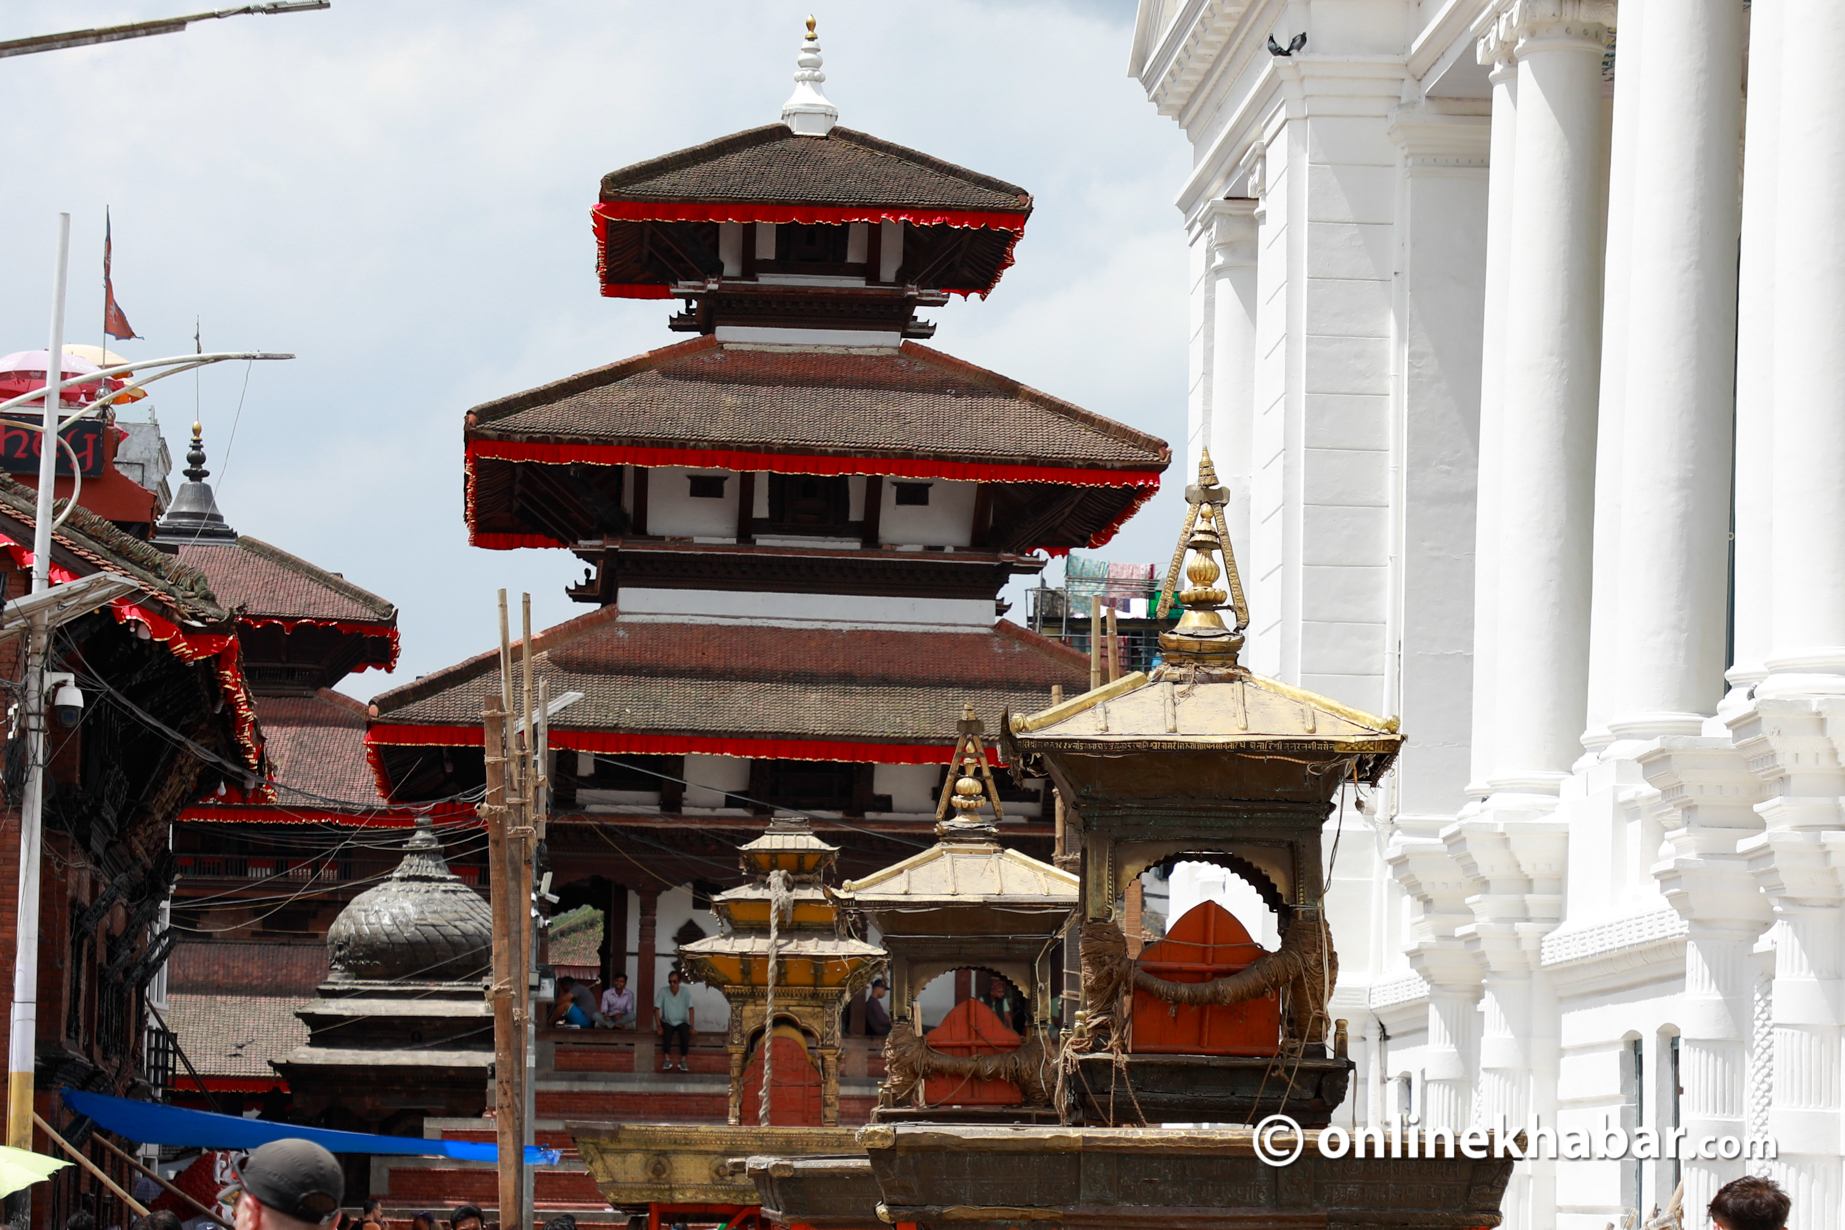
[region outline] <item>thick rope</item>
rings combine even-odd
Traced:
[[[888,1105],[909,1105],[922,1082],[931,1077],[957,1076],[973,1080],[994,1080],[1010,1082],[1018,1088],[1027,1105],[1050,1105],[1051,1091],[1045,1074],[1052,1061],[1040,1035],[1034,1030],[1016,1051],[959,1056],[946,1054],[930,1047],[906,1017],[895,1021],[885,1043]]]
[[[1177,983],[1158,978],[1142,969],[1127,955],[1125,935],[1114,921],[1088,922],[1082,926],[1081,946],[1088,1028],[1093,1032],[1118,1032],[1116,1014],[1124,1010],[1128,990],[1142,990],[1166,1002],[1194,1006],[1227,1005],[1251,1001],[1271,992],[1287,992],[1296,1017],[1289,1041],[1296,1045],[1324,1031],[1314,1027],[1324,1019],[1329,987],[1337,980],[1337,961],[1324,920],[1300,912],[1276,952],[1266,953],[1241,971],[1202,983]]]
[[[771,1109],[771,1092],[777,975],[779,963],[779,928],[783,921],[792,921],[794,901],[789,873],[781,869],[770,871],[767,882],[770,893],[770,933],[768,977],[766,987],[765,1018],[762,1039],[763,1070],[759,1101],[758,1126],[770,1127]]]

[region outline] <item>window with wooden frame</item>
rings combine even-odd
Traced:
[[[894,493],[894,504],[898,506],[927,506],[930,502],[930,482],[917,482],[895,481],[893,485]]]
[[[688,478],[689,482],[689,497],[696,499],[723,499],[725,495],[725,485],[728,474],[689,474]]]
[[[850,489],[848,476],[788,475],[770,473],[769,478],[769,523],[756,527],[759,532],[840,536],[848,533],[850,509]]]

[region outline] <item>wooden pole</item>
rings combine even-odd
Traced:
[[[210,1208],[186,1192],[143,1165],[132,1155],[121,1149],[100,1133],[91,1137],[143,1176],[152,1180],[170,1194],[177,1197],[198,1210],[200,1214],[226,1230],[233,1230],[232,1226]]]
[[[536,1039],[530,987],[537,930],[532,916],[536,826],[542,803],[543,775],[539,765],[538,732],[539,715],[535,700],[533,672],[533,634],[530,593],[522,594],[522,700],[523,728],[521,735],[522,762],[518,838],[514,851],[517,863],[513,888],[520,919],[518,934],[518,1003],[522,1024],[520,1031],[521,1096],[520,1111],[521,1155],[525,1145],[534,1144]],[[502,1217],[504,1230],[531,1230],[534,1219],[532,1170],[522,1167],[518,1222]]]
[[[486,794],[479,811],[488,829],[490,893],[493,926],[492,999],[494,1016],[496,1136],[498,1147],[498,1192],[503,1223],[509,1217],[505,1211],[518,1209],[523,1152],[519,1129],[514,1037],[511,949],[508,923],[511,899],[505,833],[507,825],[506,795],[505,714],[496,696],[483,697],[483,724]]]
[[[117,1184],[85,1154],[71,1145],[60,1135],[34,1110],[32,1116],[33,1122],[56,1144],[74,1160],[120,1199],[137,1217],[147,1217],[148,1210]]]
[[[1091,597],[1090,666],[1089,688],[1093,690],[1101,686],[1103,681],[1102,637],[1103,631],[1100,596]]]
[[[1108,679],[1111,683],[1121,677],[1120,647],[1118,629],[1118,610],[1111,605],[1106,612],[1106,646]]]

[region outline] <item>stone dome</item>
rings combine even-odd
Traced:
[[[326,938],[334,980],[471,981],[487,977],[491,966],[493,926],[490,907],[484,899],[449,870],[427,816],[418,818],[402,860],[389,879],[356,896],[334,921]]]

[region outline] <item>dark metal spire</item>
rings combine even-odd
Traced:
[[[152,541],[159,544],[182,545],[200,542],[236,542],[238,533],[227,524],[217,507],[212,486],[204,481],[211,472],[205,468],[206,455],[202,442],[202,424],[194,422],[191,443],[186,455],[188,466],[183,472],[188,481],[182,485],[156,528]]]

